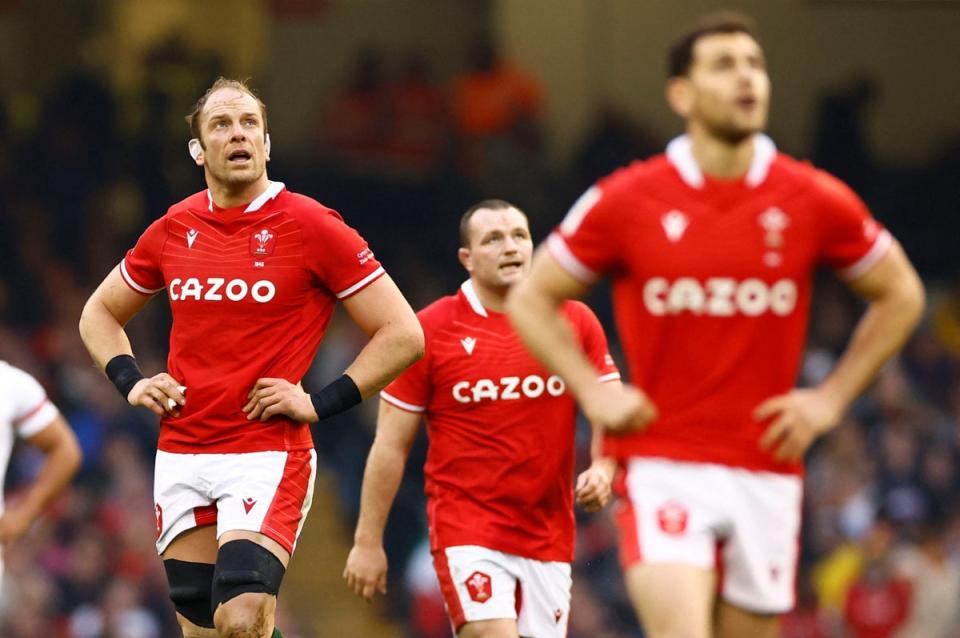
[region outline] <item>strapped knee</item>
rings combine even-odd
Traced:
[[[168,559],[163,561],[168,581],[171,599],[177,612],[196,626],[207,628],[214,628],[213,614],[211,604],[211,599],[215,568],[214,564],[189,562],[172,559]]]
[[[219,605],[228,601],[243,593],[266,593],[274,596],[278,593],[285,571],[283,564],[275,555],[261,545],[249,540],[229,541],[220,547],[213,579],[211,610],[215,611]]]

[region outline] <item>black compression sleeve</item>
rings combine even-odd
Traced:
[[[139,368],[135,359],[130,355],[122,354],[114,357],[106,364],[105,373],[118,390],[123,398],[126,400],[131,390],[135,384],[145,376]]]
[[[346,410],[358,404],[363,400],[357,384],[347,375],[345,374],[329,384],[319,391],[309,394],[318,417],[318,421]]]

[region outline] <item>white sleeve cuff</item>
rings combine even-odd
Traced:
[[[21,438],[29,438],[41,431],[51,423],[58,416],[59,412],[52,402],[45,398],[42,402],[22,417],[14,422],[17,433]]]
[[[558,232],[553,232],[548,238],[546,242],[546,246],[549,252],[560,265],[572,276],[583,283],[590,284],[596,282],[599,278],[598,274],[584,264],[572,253],[563,237]]]
[[[840,270],[838,274],[842,279],[849,280],[853,280],[863,275],[867,272],[882,259],[893,244],[893,237],[887,230],[883,230],[877,237],[871,247],[865,255],[851,265]]]
[[[425,412],[425,406],[419,406],[405,402],[391,395],[385,391],[381,391],[380,396],[383,400],[399,408],[409,412],[417,413],[421,413]]]

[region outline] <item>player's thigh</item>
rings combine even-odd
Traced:
[[[518,583],[513,556],[483,547],[469,545],[450,547],[438,550],[433,555],[435,569],[447,612],[454,630],[457,634],[468,623],[495,620],[508,620],[516,628],[518,601]]]
[[[629,596],[644,628],[647,638],[707,638],[711,636],[712,617],[716,586],[716,575],[714,570],[688,565],[652,564],[637,563],[625,570],[625,580]]]
[[[160,557],[165,560],[171,559],[194,563],[203,563],[212,564],[216,562],[218,547],[215,525],[207,525],[196,527],[183,532],[176,536],[166,547]]]
[[[716,611],[715,638],[739,638],[743,637],[756,638],[777,638],[779,634],[779,616],[771,614],[756,614],[727,603],[719,601]]]
[[[457,638],[519,638],[516,620],[507,619],[493,619],[488,620],[469,622],[463,625],[457,633]]]

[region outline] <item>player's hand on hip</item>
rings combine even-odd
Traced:
[[[842,416],[843,410],[829,394],[819,389],[795,389],[785,394],[770,398],[757,407],[753,416],[759,421],[771,420],[760,441],[761,449],[773,452],[774,459],[780,461],[799,461],[816,438],[834,427]]]
[[[263,421],[277,415],[283,415],[300,422],[313,422],[317,420],[317,416],[309,395],[303,389],[299,384],[293,384],[285,379],[275,378],[260,378],[248,394],[248,402],[243,409],[249,420],[259,419]]]
[[[141,406],[147,408],[159,416],[179,416],[181,407],[185,404],[185,396],[186,388],[166,372],[151,377],[142,379],[135,384],[128,394],[127,398],[129,403],[134,406]]]
[[[588,512],[594,512],[600,510],[608,504],[612,494],[612,482],[615,474],[616,468],[612,461],[608,459],[602,459],[595,462],[577,477],[575,488],[575,495],[576,503]]]
[[[364,598],[367,602],[371,602],[375,593],[386,594],[388,565],[387,558],[382,545],[367,545],[355,544],[349,553],[343,574],[348,586],[355,594]]]
[[[581,397],[580,404],[585,415],[594,427],[600,427],[612,434],[625,434],[641,430],[658,417],[658,410],[646,394],[636,387],[626,384],[598,383]]]

